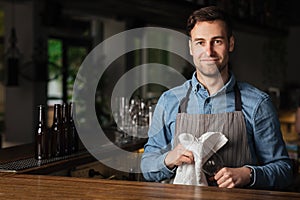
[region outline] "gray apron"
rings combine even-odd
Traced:
[[[233,112],[213,114],[187,114],[186,110],[189,98],[191,91],[192,87],[191,85],[185,97],[181,100],[178,112],[176,119],[176,123],[174,143],[174,148],[178,143],[177,137],[181,133],[189,133],[193,135],[198,138],[203,134],[207,132],[221,132],[228,138],[228,142],[217,152],[223,158],[224,166],[229,167],[239,167],[243,166],[247,164],[252,164],[252,160],[247,137],[246,127],[242,111],[241,100],[241,94],[236,83],[234,87],[235,97],[235,111]]]

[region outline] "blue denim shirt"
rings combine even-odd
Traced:
[[[187,109],[187,113],[194,114],[211,114],[235,111],[235,102],[233,86],[237,81],[232,73],[229,80],[216,94],[210,96],[207,90],[198,82],[194,73],[192,79],[187,81],[182,85],[174,88],[163,93],[158,102],[155,109],[151,126],[148,132],[149,139],[145,145],[141,163],[141,169],[146,180],[151,181],[159,181],[173,177],[175,173],[175,169],[171,170],[167,168],[164,162],[166,155],[173,147],[173,138],[175,131],[175,124],[180,100],[185,97],[190,84],[192,84],[192,91],[189,98]],[[254,181],[251,187],[265,189],[281,189],[286,187],[291,183],[293,178],[291,161],[288,156],[281,132],[277,113],[268,95],[247,83],[237,82],[241,93],[242,109],[246,125],[248,141],[251,153],[253,159],[253,163],[258,163],[254,166],[250,166],[254,172]]]

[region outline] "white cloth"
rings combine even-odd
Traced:
[[[222,133],[218,132],[206,132],[199,138],[194,137],[192,134],[187,133],[183,133],[178,136],[179,142],[188,150],[193,151],[194,160],[194,164],[185,164],[181,165],[177,168],[176,173],[173,184],[177,184],[196,185],[207,186],[208,184],[204,172],[202,172],[202,166],[214,152],[216,152],[224,145],[225,145],[228,140]]]

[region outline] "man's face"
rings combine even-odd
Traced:
[[[193,57],[194,63],[196,66],[197,73],[203,76],[207,76],[211,77],[218,76],[219,74],[228,70],[229,52],[233,51],[234,47],[234,40],[233,36],[228,40],[225,23],[220,20],[214,20],[216,21],[198,22],[191,31],[191,39],[189,44],[190,48],[190,53]]]

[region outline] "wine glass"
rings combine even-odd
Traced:
[[[215,152],[204,164],[202,167],[202,170],[206,175],[209,185],[216,185],[216,183],[213,177],[222,167],[223,169],[223,160],[219,154]]]

